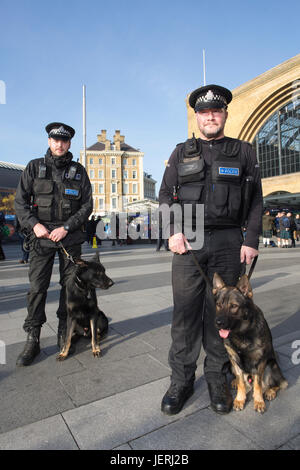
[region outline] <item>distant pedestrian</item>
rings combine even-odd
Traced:
[[[93,242],[93,238],[95,235],[96,229],[96,225],[95,216],[92,216],[90,220],[87,221],[86,230],[87,236],[87,240],[88,244],[92,244]]]
[[[286,214],[286,213],[283,212],[279,222],[280,224],[280,236],[282,243],[282,248],[288,248],[289,244],[290,234],[290,221]]]
[[[281,213],[283,212],[278,212],[275,218],[274,222],[275,226],[275,230],[277,239],[277,245],[280,249],[281,245],[280,228],[280,220],[283,214]]]
[[[18,218],[16,218],[16,231],[20,240],[20,242],[22,253],[22,259],[18,262],[21,264],[27,264],[29,260],[29,249],[25,249],[24,247],[25,235],[22,233],[20,224]]]
[[[2,240],[4,236],[3,234],[3,230],[5,223],[5,216],[3,211],[0,211],[0,261],[6,260],[5,259],[5,255],[2,246]]]
[[[290,247],[296,247],[294,234],[296,230],[296,224],[292,213],[290,212],[288,212],[287,217],[289,220],[290,227],[289,228],[289,235],[291,240],[291,244]]]
[[[273,235],[274,221],[274,217],[270,215],[270,211],[266,210],[264,215],[263,216],[262,220],[263,236],[263,243],[265,247],[271,247],[270,242]]]
[[[298,213],[295,218],[296,230],[295,238],[298,242],[300,239],[300,216]]]

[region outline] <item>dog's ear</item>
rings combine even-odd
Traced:
[[[245,297],[251,298],[253,297],[253,293],[252,288],[247,275],[245,273],[240,279],[237,284],[237,286],[236,286]]]
[[[224,287],[225,287],[225,284],[221,277],[217,274],[219,273],[214,273],[213,282],[213,286],[212,291],[214,295],[216,295],[218,291]]]

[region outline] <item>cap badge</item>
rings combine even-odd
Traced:
[[[214,100],[215,96],[213,92],[211,91],[213,90],[209,90],[206,94],[205,97],[205,101],[210,101]]]

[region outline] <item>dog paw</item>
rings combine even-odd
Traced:
[[[65,360],[67,356],[63,355],[64,354],[59,354],[56,358],[57,361],[64,361]]]
[[[265,402],[263,401],[254,401],[254,408],[256,412],[261,413],[261,414],[265,412],[266,408]]]
[[[269,389],[265,392],[265,398],[269,401],[274,400],[276,398],[276,394],[277,395],[275,390],[271,388]]]
[[[233,408],[235,411],[239,411],[244,409],[245,401],[243,400],[239,400],[235,399],[233,404]]]
[[[97,356],[99,358],[101,355],[101,351],[100,349],[96,349],[94,350],[93,351],[93,355],[96,359]]]

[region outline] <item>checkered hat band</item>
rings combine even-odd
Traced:
[[[71,137],[71,134],[62,126],[61,126],[58,128],[52,129],[49,134],[49,136],[60,136]]]
[[[227,105],[227,102],[224,96],[217,94],[215,94],[210,90],[204,95],[199,96],[196,102],[196,106],[200,104],[208,103],[213,102],[220,102],[224,104],[225,105]]]

